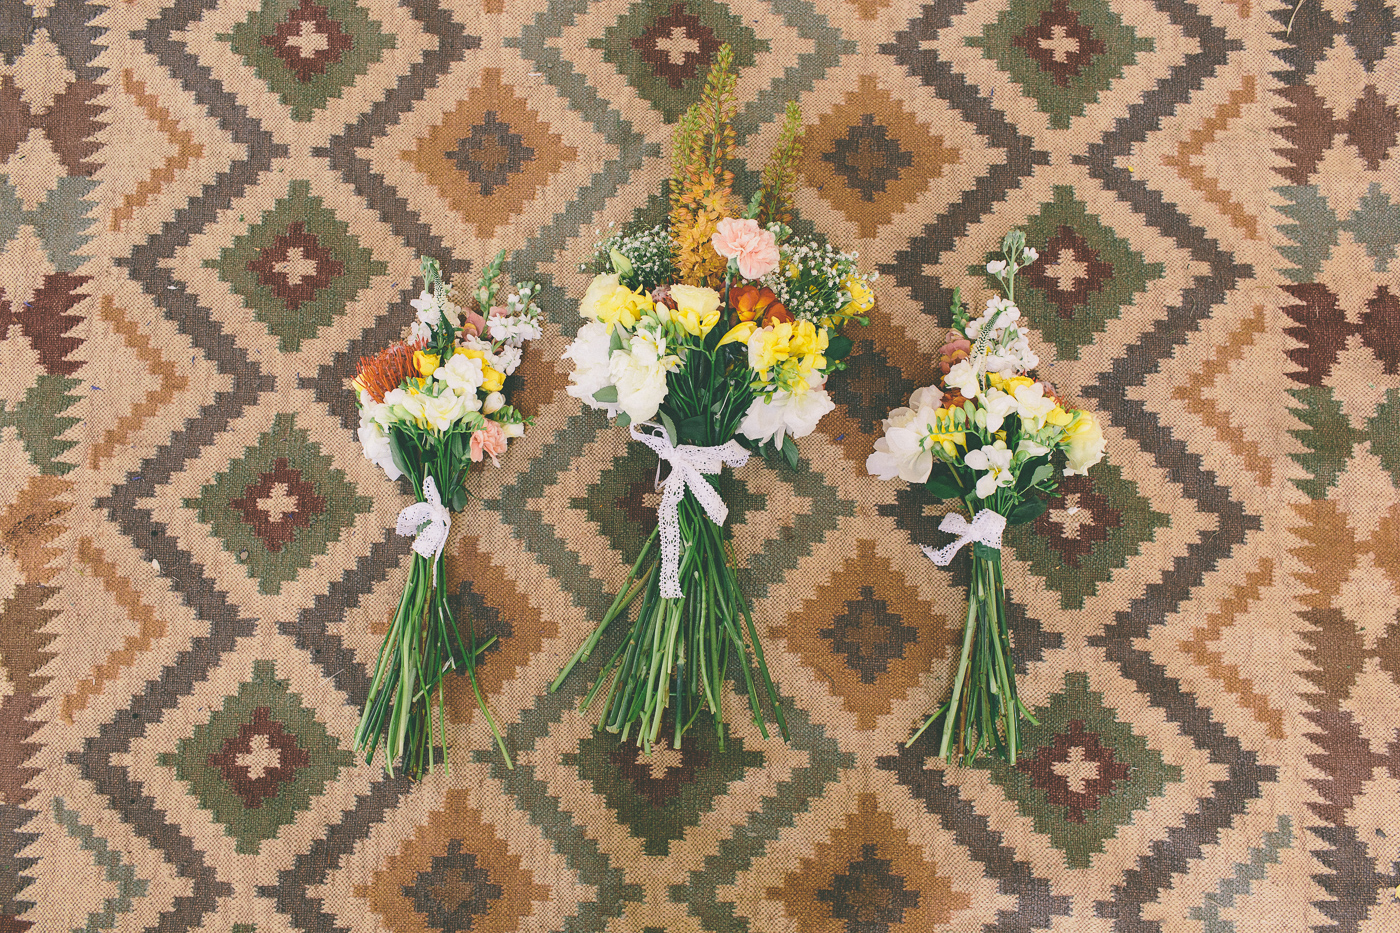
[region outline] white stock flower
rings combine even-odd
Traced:
[[[1027,246],[1023,250],[1024,263],[1021,265],[1028,265],[1036,260],[1039,255],[1037,250],[1033,247]]]
[[[613,382],[610,375],[610,337],[604,324],[592,320],[580,328],[574,340],[562,354],[562,358],[574,360],[574,367],[566,393],[592,407],[605,409],[610,417],[615,417],[619,407],[616,403],[603,403],[594,398],[595,393]]]
[[[998,276],[1005,272],[1007,265],[1006,260],[995,260],[987,262],[986,270],[989,274]]]
[[[979,498],[987,499],[1000,487],[1012,485],[1015,478],[1010,469],[1013,454],[1000,440],[993,445],[968,452],[964,459],[967,465],[978,471],[986,471],[977,479],[976,492]]]
[[[443,314],[434,295],[425,289],[417,299],[412,299],[410,303],[417,313],[417,320],[431,329],[436,329]]]

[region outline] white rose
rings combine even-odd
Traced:
[[[373,463],[383,469],[390,480],[396,480],[403,474],[394,463],[389,437],[376,421],[362,418],[358,431],[358,435],[363,448],[365,457]]]
[[[444,365],[438,367],[433,374],[433,378],[446,384],[459,396],[469,396],[475,401],[477,392],[484,380],[482,361],[477,358],[470,358],[461,353],[454,353]],[[474,410],[480,405],[467,404]]]
[[[423,417],[431,428],[444,432],[464,416],[468,410],[464,398],[453,393],[444,393],[439,396],[423,396]]]
[[[614,351],[610,357],[609,375],[618,392],[618,406],[634,423],[646,421],[654,417],[666,394],[666,363],[658,356],[656,344],[640,333],[633,336],[629,342],[631,352],[624,350]]]
[[[592,407],[605,409],[610,417],[614,417],[618,410],[617,404],[600,402],[594,398],[595,393],[613,382],[610,375],[610,337],[605,326],[601,322],[591,321],[581,327],[576,337],[561,356],[566,359],[573,359],[574,367],[566,393]]]

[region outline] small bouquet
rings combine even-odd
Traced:
[[[1043,497],[1055,494],[1058,473],[1079,475],[1103,458],[1106,443],[1099,425],[1089,412],[1069,408],[1046,383],[1029,375],[1039,362],[1019,324],[1021,314],[1015,303],[1015,275],[1038,257],[1019,231],[1012,231],[1002,241],[1002,258],[988,262],[987,271],[999,281],[1005,296],[991,298],[980,317],[969,319],[956,289],[952,301],[953,326],[939,356],[943,384],[915,390],[908,407],[892,410],[867,462],[868,471],[883,480],[897,478],[924,485],[935,498],[961,500],[968,514],[948,513],[938,528],[959,537],[941,549],[922,548],[935,565],[946,566],[965,543],[972,543],[972,568],[967,619],[961,654],[950,697],[909,740],[910,745],[934,722],[943,718],[938,757],[961,756],[968,764],[990,744],[998,756],[1014,764],[1020,751],[1019,714],[1036,721],[1018,695],[1006,611],[1000,545],[1005,526],[1032,522],[1048,508]]]
[[[462,511],[469,497],[464,483],[470,467],[489,457],[496,466],[510,439],[522,436],[527,420],[503,398],[504,381],[519,366],[524,341],[541,336],[540,311],[534,300],[539,286],[521,282],[510,292],[503,287],[500,254],[486,268],[478,284],[461,303],[443,281],[437,261],[423,258],[424,291],[411,304],[418,313],[409,340],[395,343],[374,357],[362,358],[354,384],[362,417],[358,433],[367,458],[382,468],[392,481],[406,475],[418,501],[398,514],[397,534],[414,536],[412,563],[403,595],[380,650],[354,744],[369,763],[382,741],[386,768],[392,774],[395,760],[415,780],[434,764],[433,696],[437,696],[438,739],[446,746],[441,683],[449,668],[466,674],[508,767],[511,761],[475,679],[475,660],[490,644],[477,645],[469,623],[465,640],[449,602],[444,550],[449,534],[452,511]]]
[[[795,236],[786,224],[799,151],[800,111],[791,103],[760,188],[744,208],[731,191],[735,75],[728,46],[720,48],[701,100],[684,115],[674,134],[670,224],[614,235],[598,245],[592,280],[579,304],[584,323],[564,356],[575,361],[568,393],[607,413],[669,466],[654,530],[610,609],[553,682],[554,691],[577,663],[589,657],[608,626],[638,598],[642,601],[630,635],[615,652],[583,703],[585,710],[601,691],[603,727],[627,738],[635,726],[637,742],[648,752],[660,737],[665,712],[671,711],[675,747],[703,709],[710,709],[723,747],[720,697],[731,651],[739,655],[754,721],[767,738],[749,647],[782,736],[787,730],[723,525],[728,513],[715,484],[723,465],[741,467],[755,449],[799,465],[795,439],[810,433],[834,405],[824,386],[852,345],[838,330],[873,307],[872,278],[857,271],[856,258],[814,239]]]

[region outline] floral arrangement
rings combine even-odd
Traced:
[[[786,726],[723,526],[728,511],[715,486],[722,466],[741,467],[754,450],[798,466],[796,439],[811,433],[821,418],[835,407],[824,386],[852,347],[839,329],[873,307],[873,277],[858,272],[856,257],[790,230],[791,197],[800,149],[801,112],[791,103],[758,191],[744,205],[732,191],[734,175],[725,165],[734,150],[735,81],[731,50],[720,48],[701,99],[683,116],[674,134],[669,223],[610,236],[597,247],[593,277],[578,306],[584,323],[564,355],[575,363],[568,394],[606,412],[669,466],[654,530],[611,608],[551,685],[556,690],[575,665],[590,656],[608,626],[640,598],[636,622],[584,700],[585,710],[601,692],[602,725],[650,750],[660,737],[664,715],[670,710],[675,747],[702,710],[709,709],[723,745],[720,698],[731,652],[739,654],[754,721],[767,738],[757,684],[760,680],[784,738]],[[751,673],[750,647],[759,671]]]
[[[437,740],[446,745],[441,684],[449,668],[466,674],[508,767],[511,761],[475,679],[475,660],[491,643],[477,645],[469,623],[465,639],[448,601],[445,549],[453,512],[466,508],[468,494],[464,484],[469,469],[489,457],[496,467],[510,439],[521,436],[528,421],[504,401],[504,382],[520,364],[523,342],[541,336],[535,283],[521,283],[507,291],[501,276],[502,253],[487,266],[475,288],[462,299],[443,282],[438,262],[423,258],[424,291],[410,303],[417,313],[408,338],[361,362],[353,383],[362,416],[358,434],[366,456],[394,480],[406,475],[418,501],[399,513],[396,532],[414,536],[412,561],[403,595],[382,645],[354,743],[369,763],[382,742],[386,768],[392,775],[395,761],[414,779],[433,767],[435,742],[431,701],[437,696]]]
[[[1004,295],[990,298],[982,315],[970,319],[956,289],[952,301],[953,327],[938,355],[943,384],[916,389],[908,406],[892,410],[867,462],[868,471],[883,480],[898,479],[923,484],[934,498],[960,500],[968,513],[950,512],[938,527],[959,537],[941,549],[922,548],[935,565],[945,566],[965,543],[972,543],[972,569],[966,627],[951,696],[909,740],[910,745],[935,721],[943,719],[938,757],[961,756],[967,764],[989,746],[1000,757],[1014,764],[1020,749],[1019,715],[1036,721],[1018,695],[1006,611],[1000,547],[1005,526],[1031,522],[1048,508],[1044,497],[1055,494],[1058,474],[1079,475],[1103,458],[1106,444],[1100,427],[1090,412],[1069,408],[1049,384],[1030,375],[1039,362],[1029,345],[1015,301],[1015,274],[1038,258],[1020,231],[1012,231],[1002,240],[1002,258],[989,262],[986,271],[1000,283]]]

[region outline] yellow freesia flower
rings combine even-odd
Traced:
[[[671,314],[672,319],[691,335],[703,338],[715,327],[719,319],[720,294],[709,287],[676,284],[668,290],[677,307]]]
[[[789,344],[793,335],[793,323],[783,322],[754,331],[748,341],[750,367],[762,375],[779,363],[789,358]]]
[[[597,275],[588,287],[579,307],[580,313],[583,317],[599,321],[605,324],[610,334],[615,324],[620,323],[627,328],[633,327],[644,313],[652,310],[654,305],[650,297],[642,292],[635,292],[620,284],[617,274]]]
[[[734,342],[746,343],[758,327],[755,321],[743,321],[731,328],[720,340],[718,346],[722,346]]]
[[[1072,415],[1064,409],[1057,405],[1046,417],[1046,422],[1057,427],[1063,427],[1069,424],[1072,419]]]
[[[957,457],[957,446],[966,447],[966,435],[965,431],[956,430],[956,425],[950,410],[940,408],[935,412],[934,421],[929,425],[930,431],[925,440],[925,449],[931,449],[935,445],[940,446],[949,457]]]
[[[481,390],[489,393],[500,391],[504,385],[505,375],[487,364],[483,363],[482,371],[483,373],[483,379]]]

